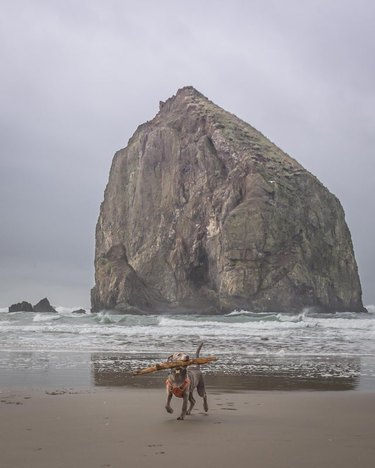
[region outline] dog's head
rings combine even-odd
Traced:
[[[178,361],[186,361],[190,359],[189,355],[185,354],[187,353],[180,352],[176,352],[168,357],[167,361],[169,362]]]
[[[185,378],[187,374],[187,367],[185,366],[180,366],[182,367],[177,367],[170,370],[170,375],[172,375],[175,381],[183,381]],[[168,357],[167,361],[169,362],[178,361],[187,361],[191,358],[186,353],[180,352],[176,352]]]

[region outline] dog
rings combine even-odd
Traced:
[[[203,398],[203,403],[204,411],[208,412],[208,403],[203,376],[199,365],[192,367],[178,367],[171,370],[166,381],[167,397],[165,408],[168,413],[173,413],[173,409],[170,404],[173,396],[183,399],[181,414],[177,419],[180,420],[184,420],[185,416],[190,414],[196,402],[193,396],[193,392],[196,388],[199,396]],[[179,352],[173,354],[168,357],[168,361],[176,361],[180,360],[185,361],[190,359],[187,354]],[[203,344],[201,342],[196,352],[197,359]],[[188,400],[190,404],[188,409]]]

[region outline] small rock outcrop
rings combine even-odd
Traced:
[[[82,315],[86,314],[86,310],[81,308],[79,309],[74,310],[73,309],[72,314]]]
[[[40,300],[37,304],[33,306],[33,311],[36,312],[40,313],[49,312],[53,312],[53,313],[57,312],[51,304],[47,298],[43,298],[45,299]]]
[[[165,102],[160,103],[160,110],[153,120],[140,126],[129,141],[128,146],[115,154],[96,229],[95,285],[92,291],[92,310],[115,309],[128,313],[176,312],[221,313],[239,309],[258,311],[289,311],[311,306],[334,311],[363,311],[360,282],[350,234],[340,202],[310,173],[251,126],[211,102],[192,87],[185,87]]]
[[[11,305],[8,309],[9,312],[33,312],[33,307],[30,303],[26,301],[22,301],[22,302]]]

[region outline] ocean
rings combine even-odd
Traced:
[[[163,385],[166,373],[160,372],[141,377],[132,377],[132,371],[164,360],[175,351],[183,351],[193,356],[199,343],[203,341],[202,356],[213,355],[218,358],[217,362],[203,367],[210,387],[256,390],[260,389],[281,390],[305,389],[348,390],[375,390],[375,306],[368,306],[369,313],[354,313],[350,312],[323,314],[306,309],[300,313],[292,313],[235,311],[226,315],[152,315],[148,316],[120,315],[110,311],[77,315],[72,313],[73,309],[58,307],[56,314],[22,312],[8,313],[6,309],[0,309],[0,387],[22,386],[27,387],[49,386],[54,387],[130,385],[134,386]]]

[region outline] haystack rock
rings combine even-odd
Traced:
[[[351,238],[340,202],[310,173],[251,126],[214,104],[192,87],[184,87],[175,96],[160,104],[160,110],[153,120],[139,126],[126,147],[115,154],[96,229],[95,278],[96,283],[92,291],[92,310],[110,309],[131,313],[222,313],[238,309],[254,311],[293,311],[312,306],[329,311],[363,311],[360,283]]]

